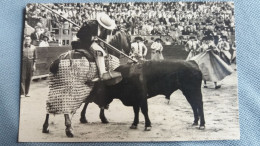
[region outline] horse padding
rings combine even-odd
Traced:
[[[94,78],[98,77],[98,72],[97,67],[95,62],[90,62],[85,58],[81,59],[63,59],[60,61],[58,73],[54,74],[50,73],[49,84],[49,90],[48,99],[46,103],[47,105],[47,113],[58,114],[75,114],[77,110],[86,99],[90,92],[94,84],[85,84],[86,82],[91,80]],[[106,59],[106,63],[110,66],[108,67],[113,70],[120,65],[119,59],[111,55]]]

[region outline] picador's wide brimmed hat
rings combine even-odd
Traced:
[[[112,30],[116,28],[116,26],[115,21],[111,19],[108,15],[104,13],[101,13],[97,15],[97,20],[100,25],[105,28],[109,30]]]
[[[143,41],[143,38],[141,36],[137,36],[133,39]]]

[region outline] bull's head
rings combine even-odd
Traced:
[[[95,83],[93,88],[86,100],[86,102],[92,102],[96,103],[99,107],[104,109],[108,109],[109,105],[112,101],[112,100],[114,100],[109,97],[109,93],[104,83],[102,82],[99,82]]]

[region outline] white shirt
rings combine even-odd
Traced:
[[[154,42],[153,43],[151,46],[151,49],[154,49],[156,51],[162,51],[163,50],[163,46],[160,44],[162,43]]]
[[[140,43],[135,42],[131,44],[132,53],[134,54],[138,54],[140,56],[146,56],[147,52],[147,47],[142,43],[144,42],[138,42]]]
[[[187,46],[188,48],[187,49],[189,50],[194,49],[192,50],[197,50],[197,47],[198,43],[199,42],[190,40],[187,42]]]
[[[39,45],[39,47],[49,47],[49,43],[44,41],[41,41]]]

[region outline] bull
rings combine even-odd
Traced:
[[[103,82],[99,82],[95,84],[86,101],[86,104],[83,109],[81,113],[81,121],[86,121],[85,112],[86,112],[87,104],[91,102],[94,102],[101,107],[105,107],[113,101],[113,99],[120,99],[125,106],[132,106],[135,114],[133,124],[129,127],[132,129],[136,129],[138,125],[139,121],[139,113],[140,109],[144,116],[145,120],[145,130],[147,131],[151,130],[151,122],[148,115],[148,108],[147,99],[148,99],[157,95],[165,95],[166,99],[170,99],[170,95],[175,91],[179,89],[184,95],[191,106],[193,111],[194,116],[194,120],[192,125],[197,126],[200,119],[199,129],[205,129],[205,123],[203,105],[202,94],[201,89],[202,77],[202,73],[199,68],[195,61],[168,61],[164,60],[162,61],[149,61],[139,64],[128,64],[119,66],[115,71],[121,72],[123,78],[122,81],[115,85],[107,85]],[[104,113],[104,109],[101,109],[100,116],[103,123],[108,123]]]

